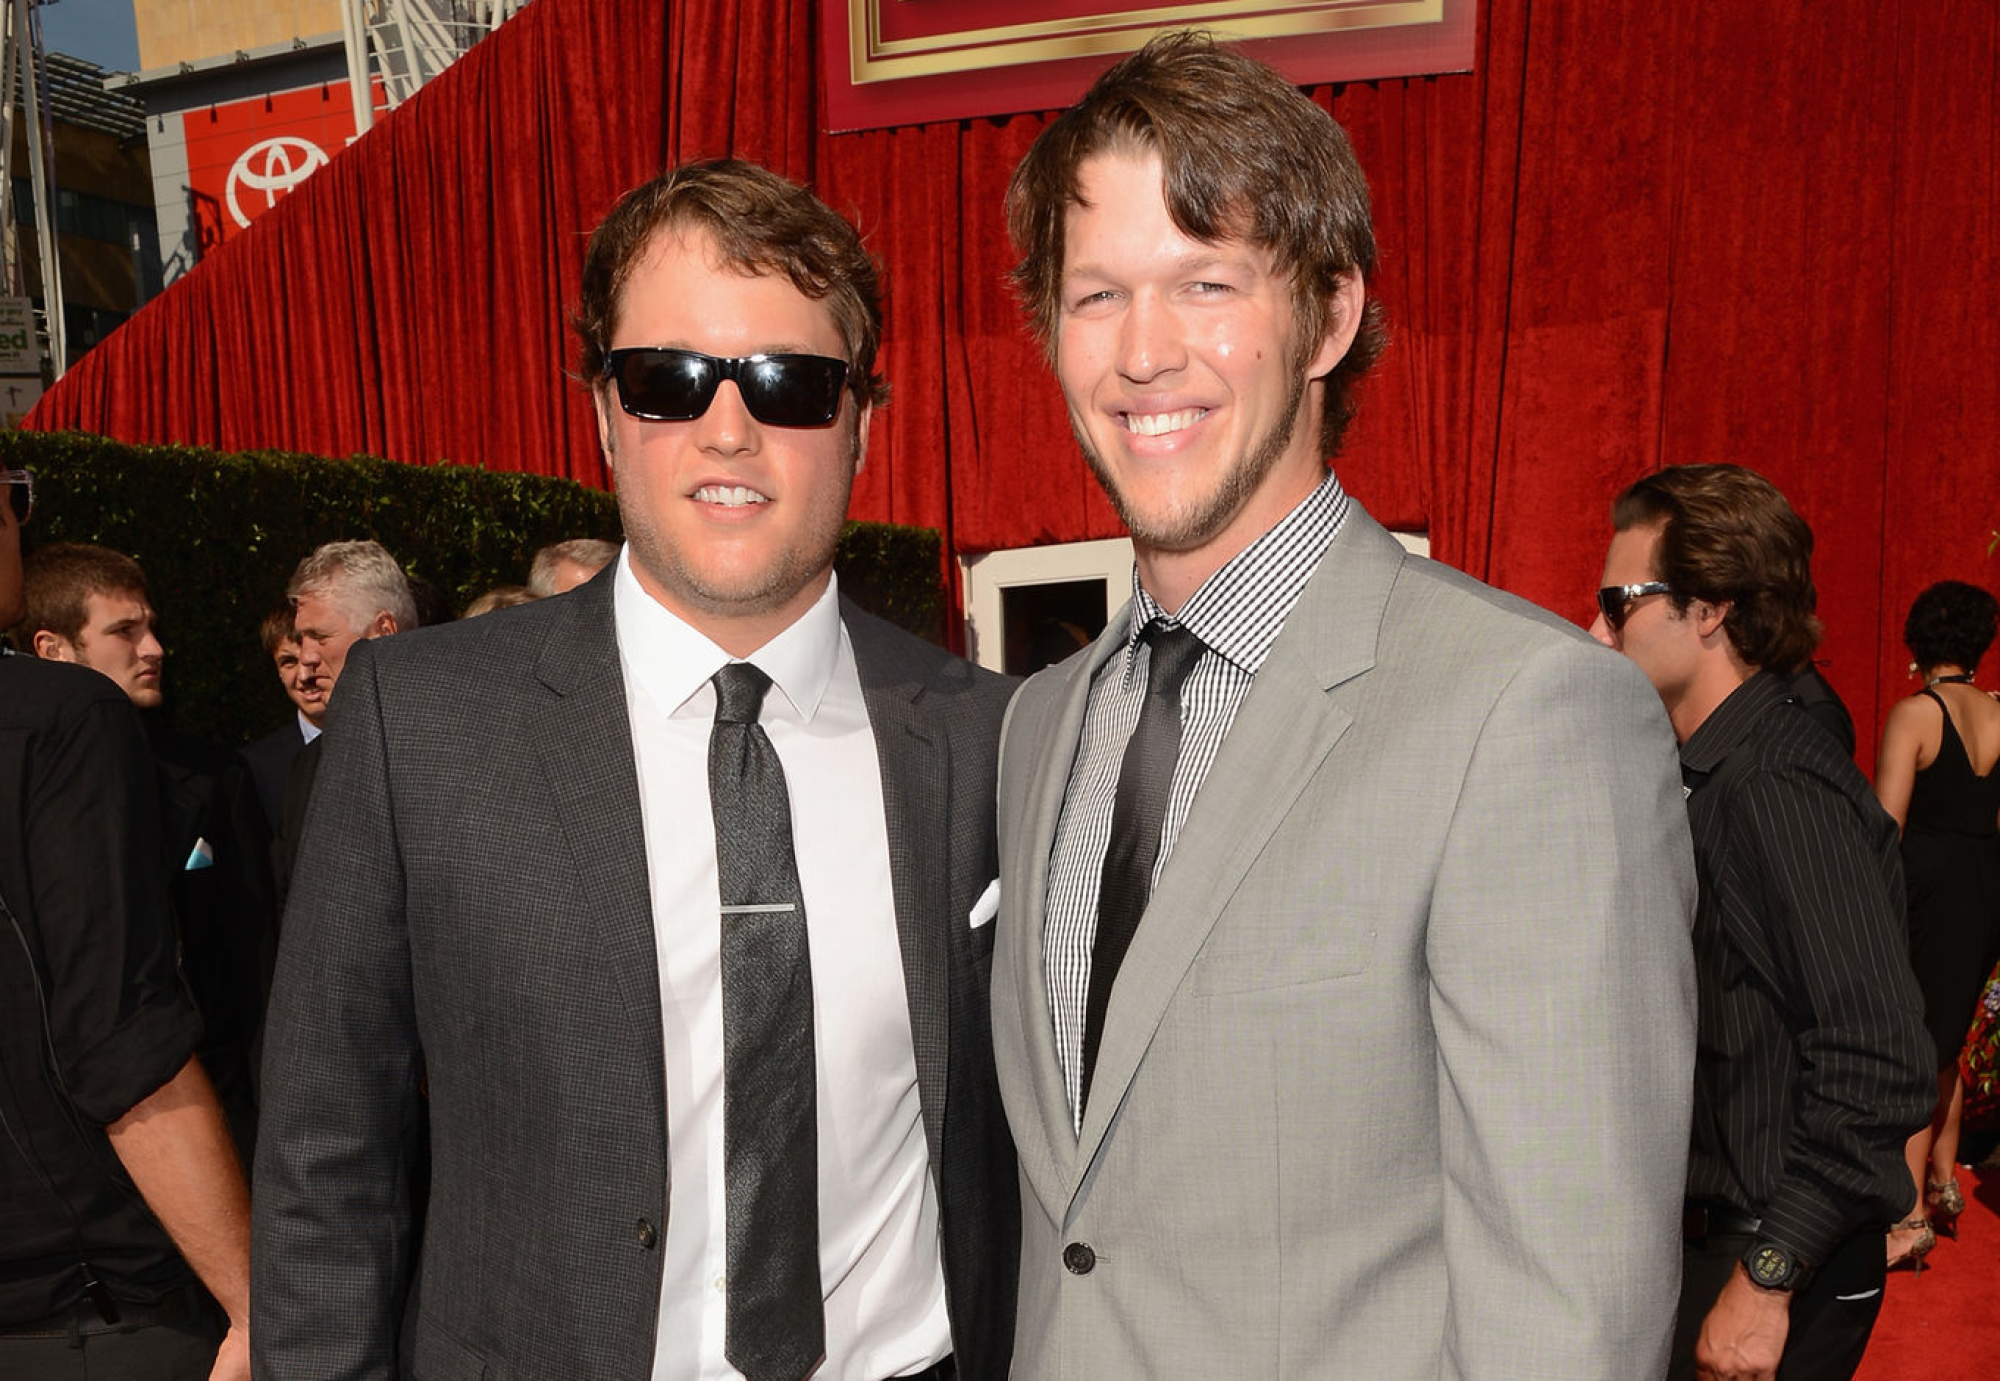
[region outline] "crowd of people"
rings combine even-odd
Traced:
[[[1133,538],[1132,599],[1086,649],[1018,685],[892,627],[841,598],[831,560],[878,405],[882,274],[853,227],[806,189],[739,159],[682,165],[629,192],[590,237],[576,328],[627,543],[558,545],[450,624],[425,630],[404,569],[374,541],[332,542],[303,558],[261,636],[296,720],[232,756],[179,741],[160,724],[163,656],[141,570],[102,547],[51,545],[18,559],[33,477],[0,476],[0,612],[21,654],[0,659],[0,1014],[0,1376],[957,1378],[1848,1378],[1861,1361],[1891,1265],[1916,1267],[1960,1213],[1957,1053],[2000,944],[2000,708],[1973,680],[1996,629],[1992,596],[1952,581],[1919,596],[1906,635],[1924,688],[1888,715],[1873,787],[1854,764],[1851,723],[1818,673],[1812,531],[1769,480],[1732,463],[1671,466],[1615,497],[1590,630],[1401,549],[1328,469],[1384,337],[1366,180],[1338,124],[1273,70],[1198,35],[1170,34],[1121,61],[1034,140],[1007,196],[1020,293],[1089,463]]]

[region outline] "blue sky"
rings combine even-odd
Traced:
[[[39,12],[45,49],[87,59],[111,71],[137,71],[138,58],[133,0],[46,0]]]

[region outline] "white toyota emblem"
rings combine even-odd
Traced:
[[[269,209],[282,195],[287,194],[329,161],[328,155],[314,143],[302,137],[286,135],[265,139],[248,147],[231,166],[227,180],[225,197],[229,212],[239,227],[247,227],[251,218],[238,203],[239,188],[263,195],[262,206],[252,206],[255,213]]]

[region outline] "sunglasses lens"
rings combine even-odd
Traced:
[[[844,361],[811,355],[777,355],[745,360],[739,366],[737,381],[752,417],[767,425],[793,427],[824,426],[838,414],[841,391],[848,370]]]
[[[1616,631],[1622,628],[1627,606],[1622,589],[1615,587],[1607,587],[1599,590],[1596,597],[1599,610],[1609,628]]]
[[[825,426],[837,416],[848,366],[842,360],[810,355],[772,355],[725,359],[678,349],[631,348],[610,352],[606,367],[616,382],[621,406],[629,414],[650,421],[686,421],[701,417],[711,405],[723,379],[734,380],[753,419],[767,425],[794,427]]]
[[[711,404],[722,374],[714,360],[697,353],[675,350],[632,349],[613,353],[612,368],[622,408],[633,416],[648,420],[683,421],[700,417]]]

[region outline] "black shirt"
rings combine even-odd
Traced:
[[[1688,1195],[1693,1201],[1734,1206],[1762,1217],[1761,1234],[1816,1264],[1858,1229],[1879,1230],[1911,1209],[1915,1191],[1902,1155],[1906,1138],[1928,1122],[1937,1093],[1919,994],[1908,961],[1897,828],[1850,759],[1788,696],[1784,681],[1761,672],[1744,683],[1707,718],[1681,749],[1700,890],[1694,934],[1699,999],[1695,1098]]]
[[[86,1267],[116,1296],[133,1301],[155,1298],[193,1278],[120,1166],[103,1129],[173,1077],[193,1051],[202,1027],[180,980],[161,860],[155,769],[134,710],[115,683],[93,670],[26,657],[0,656],[0,936],[0,1253],[0,1325],[38,1319],[81,1298]]]

